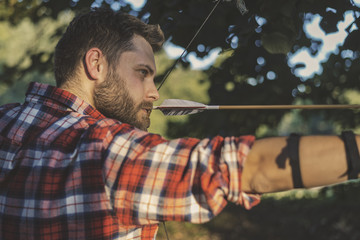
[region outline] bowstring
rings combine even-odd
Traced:
[[[158,92],[170,74],[183,56],[186,52],[199,33],[202,29],[219,4],[222,0],[218,0],[217,2],[212,9],[203,22],[194,35],[182,53],[177,59],[169,70],[164,77],[161,82],[158,88],[157,87]],[[169,238],[165,223],[165,221],[163,221],[163,225],[165,230],[167,240],[171,239]]]
[[[159,91],[162,86],[170,74],[183,56],[195,39],[200,32],[201,30],[209,19],[211,15],[212,15],[216,8],[222,0],[218,0],[217,2],[211,10],[209,14],[208,14],[203,22],[194,35],[184,50],[178,58],[174,63],[166,74],[161,81],[159,86],[157,90]],[[165,225],[165,220],[163,223],[167,240],[169,240],[170,239]]]
[[[163,224],[166,235],[167,240],[171,240],[170,239],[168,235],[167,229],[166,228],[165,221],[162,222]]]
[[[218,0],[217,2],[212,9],[194,35],[182,53],[178,59],[177,57],[177,59],[169,70],[163,78],[158,88],[157,87],[158,92],[170,74],[183,56],[186,52],[199,33],[202,29],[208,20],[215,10],[216,8],[222,0]]]

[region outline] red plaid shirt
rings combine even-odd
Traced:
[[[24,104],[10,104],[0,107],[0,239],[52,239],[153,239],[157,231],[159,221],[189,221],[195,223],[200,223],[208,221],[223,209],[227,200],[249,207],[259,202],[259,197],[245,194],[240,190],[242,167],[254,138],[250,136],[206,139],[202,140],[187,138],[168,141],[158,135],[148,133],[106,117],[84,101],[61,89],[38,83],[31,83]]]

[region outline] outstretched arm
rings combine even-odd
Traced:
[[[244,166],[242,181],[242,190],[246,192],[266,193],[287,190],[294,188],[292,177],[292,170],[289,162],[287,137],[275,137],[273,138],[268,138],[255,141],[252,149]],[[347,173],[348,167],[344,143],[340,137],[336,136],[305,136],[300,138],[299,149],[299,164],[304,187],[308,188],[313,187],[333,184],[343,182],[349,179]],[[357,135],[356,140],[358,148],[360,149],[360,139]]]

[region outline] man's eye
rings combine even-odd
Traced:
[[[147,70],[143,69],[139,70],[139,71],[143,76],[147,76],[148,72]]]

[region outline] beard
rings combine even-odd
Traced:
[[[94,98],[95,106],[104,116],[115,119],[120,121],[134,126],[142,130],[147,131],[147,129],[150,125],[150,112],[146,115],[144,114],[138,117],[138,113],[144,108],[148,109],[152,109],[153,105],[152,102],[143,101],[137,105],[130,95],[128,89],[125,85],[125,81],[115,71],[109,70],[105,81],[95,88],[94,93]]]

